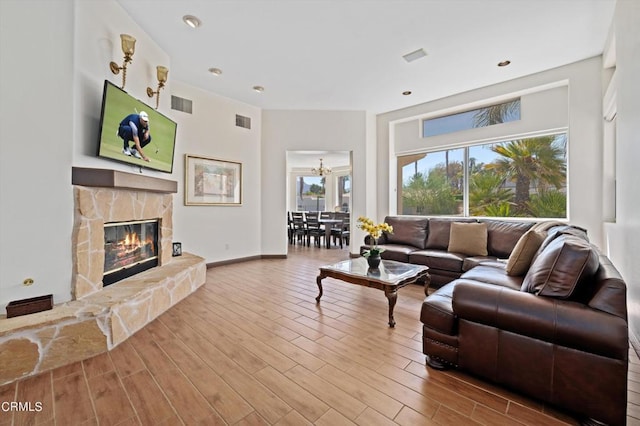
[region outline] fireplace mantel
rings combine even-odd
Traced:
[[[177,182],[175,181],[114,170],[108,169],[103,169],[72,167],[72,184],[75,185],[91,187],[101,187],[117,189],[138,190],[161,193],[177,193]]]

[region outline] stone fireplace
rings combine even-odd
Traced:
[[[172,258],[173,221],[173,194],[177,192],[177,182],[112,170],[73,168],[72,177],[75,205],[72,247],[73,267],[71,289],[73,300],[55,305],[52,310],[0,320],[0,385],[14,380],[97,355],[113,348],[204,284],[206,276],[206,265],[203,258],[188,253]],[[104,287],[103,282],[105,267],[105,226],[114,222],[145,223],[149,221],[157,222],[157,266]]]

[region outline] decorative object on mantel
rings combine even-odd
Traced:
[[[181,256],[182,254],[182,246],[180,242],[173,242],[172,249],[172,256],[174,257]]]
[[[322,158],[320,158],[320,164],[319,168],[312,168],[311,171],[313,175],[316,175],[322,177],[328,175],[332,173],[332,171],[330,168],[324,167]]]
[[[156,105],[155,109],[157,110],[159,106],[159,99],[160,91],[164,86],[168,78],[168,69],[163,66],[157,66],[157,72],[158,86],[155,92],[151,87],[147,87],[146,92],[148,97],[152,98],[156,95]]]
[[[14,301],[9,302],[6,308],[8,318],[30,314],[52,309],[53,305],[53,294]]]
[[[393,227],[389,225],[385,222],[376,224],[369,218],[362,216],[360,216],[357,221],[358,222],[357,227],[361,229],[367,233],[371,239],[373,244],[372,244],[370,249],[363,252],[363,257],[366,258],[370,268],[378,268],[381,260],[380,254],[385,250],[377,245],[378,240],[382,234],[382,232],[393,233]]]
[[[203,157],[185,154],[185,205],[209,205],[240,206],[242,202],[242,163]]]
[[[126,77],[127,65],[132,62],[132,57],[135,51],[135,47],[136,39],[132,36],[125,34],[120,35],[121,40],[121,44],[122,50],[124,54],[124,61],[122,66],[118,66],[118,64],[112,61],[109,64],[111,72],[116,75],[122,70],[123,74],[122,84],[121,88],[124,89],[126,82]]]

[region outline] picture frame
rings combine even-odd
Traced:
[[[181,256],[182,254],[182,244],[179,242],[173,242],[172,245],[172,256],[174,257]]]
[[[200,205],[221,206],[242,206],[242,163],[200,156],[185,154],[185,205],[190,206]]]

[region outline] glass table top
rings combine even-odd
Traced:
[[[323,270],[339,272],[350,276],[367,278],[389,283],[398,283],[423,271],[427,271],[428,267],[422,265],[418,265],[388,260],[382,260],[378,269],[369,268],[367,260],[363,257],[338,262],[336,264],[324,266],[319,269]]]

